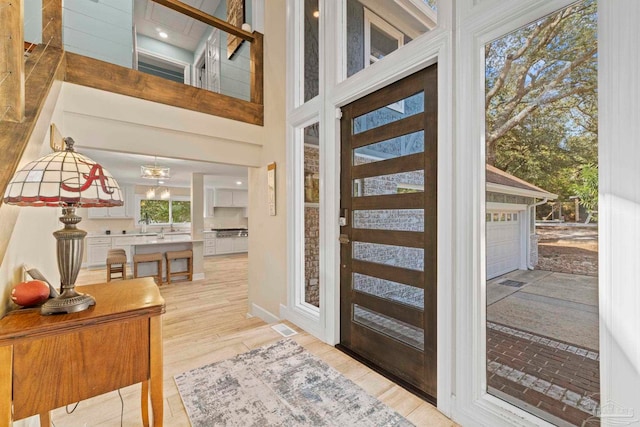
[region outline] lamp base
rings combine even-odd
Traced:
[[[71,289],[67,289],[58,297],[50,299],[41,306],[41,314],[46,315],[62,313],[70,313],[79,312],[87,309],[91,306],[95,305],[95,299],[91,296],[87,294],[80,294]]]

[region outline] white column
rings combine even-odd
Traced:
[[[204,175],[201,173],[192,173],[191,178],[191,215],[192,237],[195,240],[202,240],[204,228]],[[199,275],[204,275],[203,241],[193,243],[193,267],[194,279],[197,279]]]
[[[640,154],[638,114],[640,110],[640,57],[638,53],[640,34],[637,30],[637,22],[640,15],[640,3],[636,0],[599,0],[598,12],[599,62],[599,172],[600,176],[599,219],[599,265],[601,376],[602,425],[637,425],[640,421],[640,395],[638,388],[640,381],[640,313],[638,306],[640,299],[640,210],[640,169],[638,165]]]

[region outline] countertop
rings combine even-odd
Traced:
[[[143,241],[139,242],[135,242],[132,246],[155,245],[169,244],[178,243],[187,243],[202,242],[202,239],[192,239],[190,235],[166,235],[162,240],[156,236],[151,236]]]
[[[88,233],[86,237],[89,238],[112,237],[117,237],[140,236],[156,236],[160,232],[148,232],[144,233],[138,232],[128,232],[124,234],[120,232],[112,232],[111,234],[99,233]],[[171,232],[167,231],[163,233],[165,236],[178,235],[191,235],[191,231],[175,231]]]

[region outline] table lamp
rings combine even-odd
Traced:
[[[57,151],[31,162],[15,173],[4,194],[4,203],[21,206],[52,207],[62,207],[61,221],[65,227],[52,233],[57,240],[57,260],[61,283],[61,293],[59,297],[49,299],[41,308],[41,314],[70,313],[82,311],[95,304],[95,299],[89,295],[79,294],[75,289],[75,284],[83,259],[85,231],[76,227],[82,218],[75,213],[77,207],[113,207],[123,205],[121,190],[112,175],[98,163],[74,151],[74,140],[68,137],[63,139],[66,147],[63,151]]]

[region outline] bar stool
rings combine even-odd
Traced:
[[[107,271],[107,282],[109,282],[113,279],[112,275],[116,273],[120,273],[123,280],[127,278],[126,267],[127,260],[126,253],[124,249],[110,249],[108,252],[106,261]]]
[[[189,281],[192,281],[193,273],[193,254],[192,250],[184,250],[180,251],[167,251],[165,255],[166,257],[166,271],[167,283],[170,284],[172,276],[187,276]],[[171,261],[179,260],[182,259],[187,259],[187,271],[179,271],[171,272]]]
[[[134,278],[138,278],[138,264],[142,263],[153,262],[157,262],[157,274],[154,276],[157,284],[160,285],[163,283],[162,278],[162,254],[158,252],[159,253],[140,254],[136,254],[133,256]]]

